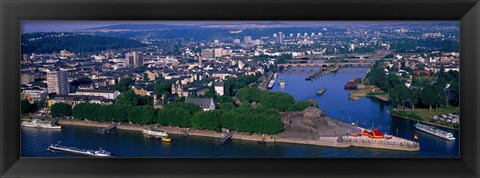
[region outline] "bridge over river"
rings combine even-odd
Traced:
[[[323,68],[338,65],[342,67],[347,66],[370,66],[374,64],[376,60],[365,60],[353,62],[328,62],[316,60],[289,60],[285,62],[287,63],[281,64],[277,64],[278,67],[289,68],[294,68],[299,67],[303,68],[308,67],[319,67]]]

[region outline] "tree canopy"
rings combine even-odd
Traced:
[[[116,84],[111,86],[112,89],[117,90],[122,93],[127,91],[131,89],[130,86],[136,82],[131,78],[126,77],[128,78],[123,78]]]
[[[51,106],[51,114],[53,117],[70,116],[72,115],[72,107],[69,105],[65,103],[56,103]]]
[[[124,38],[119,38],[102,36],[86,35],[79,34],[73,33],[61,33],[51,32],[45,33],[24,33],[21,35],[22,43],[22,53],[47,53],[58,52],[65,49],[72,52],[91,52],[107,50],[127,48],[131,48],[142,47],[146,45],[138,41]],[[34,40],[28,40],[30,39],[36,39]]]

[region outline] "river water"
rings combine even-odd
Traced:
[[[340,69],[337,73],[325,75],[313,81],[307,81],[303,79],[315,72],[308,68],[304,71],[290,69],[278,74],[277,82],[272,90],[290,93],[297,100],[315,99],[321,109],[325,111],[329,117],[347,122],[357,122],[361,127],[372,128],[377,128],[384,132],[404,138],[412,140],[415,132],[420,136],[416,141],[420,143],[421,150],[417,152],[398,151],[355,147],[343,148],[338,148],[281,143],[273,143],[259,144],[253,141],[231,140],[223,145],[216,145],[214,138],[190,136],[172,135],[172,143],[166,143],[156,140],[147,139],[138,131],[115,130],[106,134],[98,133],[99,128],[92,128],[77,126],[63,126],[61,130],[53,130],[29,128],[21,128],[21,149],[22,157],[80,157],[74,154],[46,151],[48,145],[60,141],[64,145],[93,149],[102,148],[112,152],[115,157],[249,157],[288,157],[317,158],[321,157],[330,158],[388,158],[447,157],[452,158],[459,157],[459,134],[457,130],[443,129],[452,132],[457,139],[453,141],[449,141],[415,130],[414,126],[415,122],[403,119],[393,118],[388,115],[389,104],[377,99],[362,97],[358,100],[349,100],[348,95],[350,91],[344,90],[343,86],[350,80],[357,77],[364,77],[369,68],[347,67]],[[326,92],[322,95],[317,97],[316,92],[320,87],[326,87]],[[277,84],[279,79],[283,79],[287,82],[285,87],[281,87]]]

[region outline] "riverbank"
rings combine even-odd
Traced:
[[[353,100],[357,100],[361,97],[373,97],[381,100],[385,102],[388,102],[389,100],[388,93],[380,91],[381,92],[377,92],[381,89],[376,88],[378,87],[364,85],[362,84],[357,84],[357,89],[349,93],[349,99]]]
[[[422,120],[418,120],[407,117],[394,114],[389,111],[387,111],[388,114],[395,117],[409,120],[415,121],[426,124],[439,127],[444,128],[446,128],[456,130],[458,131],[460,129],[458,128],[453,127],[431,122]]]
[[[232,139],[233,139],[262,142],[275,143],[273,142],[286,143],[299,144],[321,146],[342,148],[354,146],[359,147],[364,147],[381,149],[385,149],[407,151],[419,151],[416,149],[406,149],[402,147],[394,147],[383,144],[374,144],[363,142],[359,143],[351,142],[347,142],[344,140],[338,139],[341,137],[333,136],[322,136],[317,139],[317,138],[302,137],[301,135],[296,136],[288,135],[290,136],[280,135],[267,135],[265,136],[257,134],[250,134],[246,133],[232,132]],[[167,126],[162,126],[157,129],[161,129],[170,134],[181,135],[186,135],[208,137],[218,138],[222,138],[227,133],[218,132],[207,130],[200,130],[188,128],[183,128]],[[112,123],[108,122],[101,122],[80,120],[64,119],[59,121],[59,124],[66,125],[90,127],[94,127],[103,128],[107,127]],[[145,129],[147,129],[151,126],[144,125],[130,124],[122,123],[117,126],[117,129],[136,131],[140,132]]]
[[[342,144],[337,142],[337,137],[323,137],[319,140],[297,137],[281,137],[277,135],[267,135],[265,136],[257,134],[252,134],[236,132],[232,132],[232,139],[244,140],[251,141],[268,142],[272,143],[277,142],[298,144],[315,145],[319,146],[338,147],[348,147],[351,145]],[[207,137],[220,138],[224,137],[226,133],[219,132],[207,130],[200,130],[189,128],[183,128],[167,126],[160,126],[155,129],[160,129],[170,134],[181,135],[187,135]],[[59,124],[64,125],[68,125],[90,127],[94,127],[103,128],[107,127],[112,124],[109,122],[101,122],[93,121],[77,120],[65,119],[59,121]],[[122,123],[117,126],[117,129],[128,130],[133,131],[137,131],[141,132],[142,130],[150,128],[150,126],[144,125]]]

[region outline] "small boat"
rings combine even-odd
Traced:
[[[171,142],[172,139],[169,137],[161,137],[161,140],[164,142]]]
[[[285,80],[284,79],[280,79],[279,83],[281,87],[284,87],[285,85]]]
[[[52,124],[51,122],[45,122],[38,119],[34,119],[31,121],[24,121],[20,124],[23,126],[26,127],[38,128],[55,129],[61,129],[61,126]]]
[[[319,88],[321,89],[317,90],[316,94],[318,95],[322,95],[326,90],[326,88]]]
[[[95,156],[102,157],[109,157],[113,156],[110,154],[112,153],[105,150],[102,149],[102,148],[98,148],[100,149],[94,152]]]
[[[165,137],[169,136],[168,133],[165,132],[161,130],[157,130],[147,129],[142,131],[144,135],[145,134],[148,138],[148,136],[161,137]]]

